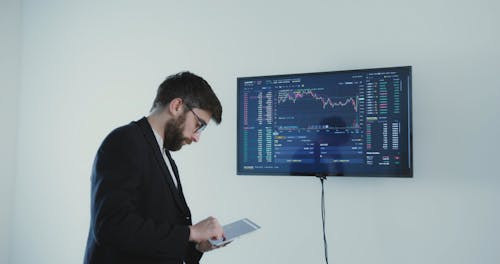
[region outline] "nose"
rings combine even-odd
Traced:
[[[198,142],[200,138],[200,133],[194,133],[192,137],[192,141],[194,142]]]

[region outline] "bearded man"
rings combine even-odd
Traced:
[[[104,140],[98,150],[93,165],[91,177],[91,218],[84,263],[96,264],[101,263],[137,263],[192,264],[199,263],[203,253],[217,248],[209,243],[208,239],[223,239],[223,229],[215,217],[209,217],[193,225],[190,210],[185,200],[177,167],[169,152],[180,150],[184,145],[199,141],[201,133],[212,119],[218,124],[221,122],[222,106],[209,84],[202,78],[190,72],[182,72],[170,76],[160,85],[149,116],[113,130]]]

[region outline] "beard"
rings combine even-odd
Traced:
[[[170,151],[175,151],[180,150],[183,144],[186,139],[183,135],[184,126],[183,124],[186,118],[185,112],[183,115],[179,116],[176,120],[172,120],[168,121],[165,125],[164,134],[164,148]]]

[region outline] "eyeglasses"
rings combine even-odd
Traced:
[[[198,126],[194,132],[195,134],[199,134],[200,133],[207,127],[207,123],[202,119],[193,111],[191,107],[186,105],[186,106],[193,114],[196,118],[198,122]]]

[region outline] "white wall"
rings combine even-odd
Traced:
[[[21,8],[20,1],[16,0],[2,0],[0,3],[0,119],[3,123],[0,126],[0,165],[0,263],[9,263],[9,248],[10,244],[13,203],[13,195],[14,181],[16,173],[17,133],[18,92],[20,85],[20,44]]]
[[[92,160],[99,143],[111,129],[147,114],[158,84],[169,74],[188,69],[205,77],[214,87],[224,106],[223,124],[209,127],[199,143],[175,154],[195,221],[213,214],[224,223],[247,216],[263,226],[261,230],[222,249],[203,256],[204,263],[323,263],[319,180],[303,177],[237,177],[235,173],[236,131],[236,76],[245,76],[407,65],[413,65],[415,177],[410,179],[329,178],[325,187],[327,203],[327,231],[331,263],[494,263],[500,259],[498,225],[500,221],[498,188],[500,184],[494,165],[498,157],[500,125],[496,119],[500,112],[497,103],[500,98],[500,37],[498,31],[500,6],[498,1],[480,0],[472,2],[446,0],[402,1],[266,1],[262,0],[195,3],[158,1],[23,1],[23,57],[19,131],[19,176],[16,181],[14,238],[11,263],[78,263],[82,260],[89,222],[89,176]]]

